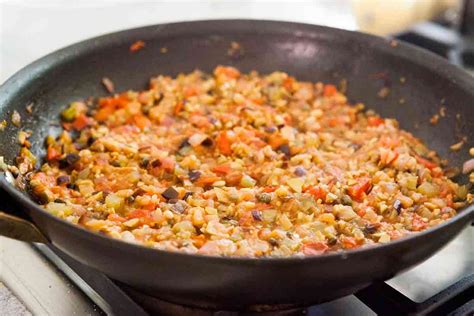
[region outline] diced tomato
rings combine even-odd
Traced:
[[[240,72],[235,68],[233,67],[217,66],[215,69],[214,74],[217,76],[223,75],[227,77],[235,79],[239,77],[240,76]]]
[[[240,217],[239,221],[239,225],[242,226],[251,226],[253,222],[254,221],[253,216],[251,211],[247,211]]]
[[[230,165],[228,164],[225,164],[221,165],[213,166],[212,171],[218,174],[226,175],[227,174],[231,171]]]
[[[122,95],[111,97],[103,98],[99,99],[99,109],[94,116],[95,119],[100,122],[106,121],[117,109],[122,109],[128,107],[129,101],[127,94],[120,94]]]
[[[286,90],[291,91],[293,90],[293,84],[295,81],[296,80],[292,77],[290,77],[286,78],[283,82],[283,86]]]
[[[175,162],[172,158],[166,157],[161,159],[160,158],[161,166],[162,168],[168,172],[172,172],[173,171],[175,166]]]
[[[63,190],[64,189],[60,186],[56,186],[51,188],[50,187],[51,192],[55,194],[61,194],[61,193]]]
[[[151,126],[151,122],[146,116],[139,114],[133,116],[133,121],[136,126],[142,130],[150,126]]]
[[[175,116],[179,114],[182,110],[184,107],[184,102],[181,101],[176,104],[173,112]]]
[[[286,139],[279,135],[273,135],[273,134],[268,137],[268,144],[274,149],[276,149],[282,145],[287,144],[288,142]]]
[[[127,107],[129,100],[128,101],[128,96],[126,94],[122,94],[118,96],[117,96],[102,98],[100,98],[98,103],[100,108],[107,107],[120,108],[124,108]]]
[[[195,247],[200,248],[206,243],[206,239],[205,235],[201,235],[203,234],[195,236],[192,237],[193,243]]]
[[[331,84],[326,84],[323,89],[323,96],[328,97],[334,96],[337,92],[337,87]]]
[[[261,210],[268,209],[272,207],[270,204],[264,203],[256,203],[255,208],[257,210]]]
[[[307,190],[310,194],[314,196],[315,199],[320,199],[325,200],[327,193],[323,188],[319,186],[314,186],[316,187],[312,187]]]
[[[344,248],[347,249],[351,249],[359,247],[359,246],[356,241],[354,237],[349,237],[345,236],[341,238],[341,242]]]
[[[416,231],[420,231],[426,228],[427,225],[426,222],[424,222],[422,217],[417,214],[414,214],[412,222],[412,230]]]
[[[107,219],[115,222],[125,222],[127,219],[117,214],[111,214],[109,215],[108,215]]]
[[[152,211],[156,209],[156,204],[153,202],[151,202],[141,207],[143,208],[143,209],[148,211]]]
[[[231,145],[229,140],[227,136],[227,132],[225,131],[223,131],[219,133],[216,139],[216,143],[218,148],[222,154],[226,155],[230,155],[232,154]]]
[[[114,107],[108,106],[109,107],[104,107],[100,109],[95,113],[94,117],[97,121],[102,122],[106,121],[114,112],[115,111]]]
[[[139,218],[143,218],[148,217],[150,216],[150,212],[151,211],[142,209],[138,209],[130,212],[127,216],[128,219]]]
[[[440,188],[438,196],[442,198],[444,198],[449,194],[452,192],[452,191],[449,185],[447,184],[443,184],[439,186],[441,187]]]
[[[130,52],[132,52],[134,53],[144,48],[145,46],[145,42],[143,40],[139,40],[135,42],[129,47]]]
[[[195,125],[200,128],[206,128],[210,126],[210,123],[208,117],[198,114],[194,114],[189,117],[189,122]]]
[[[421,157],[417,155],[415,155],[416,160],[427,168],[431,170],[432,169],[438,166],[437,165],[437,164],[433,162]]]
[[[361,201],[366,193],[368,192],[371,187],[371,183],[370,179],[364,178],[360,178],[359,180],[358,178],[358,183],[348,188],[347,192],[351,197],[352,198],[357,201]]]
[[[431,168],[431,173],[433,177],[438,178],[444,175],[444,174],[443,170],[439,167],[437,167],[432,169]]]
[[[101,176],[94,179],[94,182],[96,190],[101,191],[112,191],[112,186],[110,181],[105,176]]]
[[[266,186],[268,187],[264,187],[263,190],[263,191],[267,193],[273,192],[278,188],[275,186]]]
[[[225,175],[225,181],[228,187],[229,186],[237,186],[239,183],[243,175],[242,174],[240,171],[233,171]]]
[[[312,243],[307,243],[302,246],[302,250],[305,255],[320,255],[327,251],[329,248],[326,243],[322,242],[310,242]]]
[[[395,161],[398,157],[399,156],[398,152],[397,152],[393,150],[381,147],[380,149],[379,147],[380,157],[380,164],[383,165],[388,165]]]
[[[260,139],[254,139],[249,143],[251,144],[257,148],[262,148],[266,146],[268,144]]]
[[[76,117],[77,118],[73,121],[72,125],[74,129],[79,130],[83,129],[84,128],[89,125],[89,119],[85,114],[81,114]]]
[[[185,98],[190,98],[188,97],[194,96],[198,94],[198,89],[194,86],[187,86],[183,88],[183,94]]]
[[[452,208],[454,207],[453,196],[452,194],[447,194],[446,197],[446,204],[447,206]]]
[[[347,124],[346,123],[346,117],[344,116],[337,116],[339,117],[335,117],[328,119],[328,125],[331,127],[335,127],[343,125]]]
[[[262,105],[264,102],[265,101],[261,98],[252,98],[251,101],[256,104],[258,105]]]
[[[195,182],[194,183],[195,185],[204,187],[205,186],[210,185],[215,182],[220,180],[222,179],[216,176],[202,176]]]
[[[57,159],[61,156],[61,153],[57,151],[54,147],[50,146],[49,146],[47,150],[47,158],[49,161]]]
[[[372,116],[367,119],[368,126],[374,127],[382,125],[385,122],[383,118]]]

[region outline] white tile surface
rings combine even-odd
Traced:
[[[0,236],[0,281],[16,296],[22,301],[23,310],[19,305],[17,300],[16,310],[24,312],[16,315],[29,315],[25,308],[34,315],[98,315],[98,311],[96,311],[88,298],[48,261],[37,253],[29,244]],[[11,306],[5,303],[9,302],[0,300],[0,315],[9,315],[2,312]],[[11,300],[12,298],[5,293],[5,298]]]

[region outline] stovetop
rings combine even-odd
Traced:
[[[389,315],[421,314],[440,315],[471,315],[474,311],[474,225],[467,228],[441,251],[420,265],[386,282],[376,283],[358,293],[330,302],[303,308],[259,313],[259,315],[372,315],[376,314]],[[101,273],[78,262],[54,247],[40,244],[33,246],[45,256],[79,287],[104,313],[116,315],[133,315],[137,316],[154,314],[163,315],[257,315],[257,313],[245,312],[238,313],[224,310],[214,311],[178,305],[144,295],[129,287],[112,280]]]

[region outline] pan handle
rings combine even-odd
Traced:
[[[18,240],[27,242],[48,243],[49,241],[45,236],[30,219],[28,215],[20,208],[12,197],[4,188],[0,188],[0,235]]]
[[[48,240],[39,230],[33,223],[29,221],[13,215],[0,211],[0,235],[18,240],[27,242],[44,243],[48,243]]]

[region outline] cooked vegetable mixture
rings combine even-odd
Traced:
[[[438,224],[454,216],[468,196],[467,188],[454,183],[445,176],[438,157],[411,134],[398,128],[396,120],[382,118],[370,111],[365,111],[362,104],[349,105],[347,99],[334,85],[298,81],[282,71],[260,76],[257,72],[242,75],[236,68],[217,66],[212,76],[199,71],[175,77],[161,76],[151,79],[149,90],[127,92],[86,102],[73,102],[62,114],[63,133],[57,138],[47,137],[47,159],[39,170],[32,171],[36,159],[28,149],[29,142],[24,146],[18,159],[18,171],[24,175],[26,186],[47,211],[66,220],[121,240],[160,249],[210,255],[259,257],[272,256],[314,255],[388,242]]]

